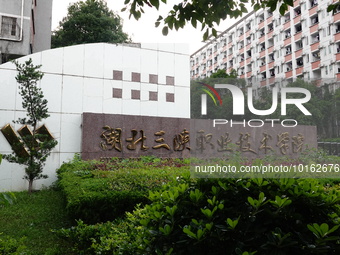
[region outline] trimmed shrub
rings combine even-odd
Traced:
[[[1,233],[0,234],[0,254],[3,255],[13,255],[28,254],[24,251],[27,251],[26,248],[23,243],[24,243],[24,238],[22,238],[18,240],[8,236],[6,236]]]
[[[146,204],[150,201],[147,196],[149,191],[159,189],[159,188],[184,172],[189,170],[187,167],[171,167],[166,164],[173,164],[173,161],[161,162],[156,162],[157,167],[152,164],[147,164],[147,159],[138,160],[116,161],[106,164],[96,161],[83,161],[76,159],[71,162],[63,164],[58,171],[58,184],[66,198],[68,211],[73,218],[82,220],[88,223],[104,222],[124,215],[126,211],[132,211],[138,203]]]
[[[151,191],[149,197],[152,203],[136,209],[133,213],[128,213],[125,221],[88,226],[81,225],[65,232],[71,234],[74,241],[82,233],[88,233],[92,229],[87,245],[84,241],[83,249],[89,254],[244,254],[288,254],[340,254],[339,204],[340,192],[334,188],[325,188],[317,180],[307,179],[200,179],[196,181],[186,177],[171,185],[167,185],[160,191]]]

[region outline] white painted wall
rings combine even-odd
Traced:
[[[35,65],[42,65],[41,71],[45,74],[39,85],[40,85],[48,102],[50,117],[41,124],[45,124],[59,143],[48,160],[44,169],[44,173],[49,175],[48,179],[36,181],[34,188],[38,189],[42,187],[51,185],[56,179],[55,170],[65,161],[72,159],[75,153],[79,153],[81,149],[81,114],[85,112],[153,116],[190,118],[190,79],[189,50],[186,44],[159,44],[119,45],[99,43],[73,46],[44,51],[18,59],[21,64],[31,57]],[[21,98],[18,92],[18,85],[15,80],[16,72],[14,64],[8,63],[0,65],[0,128],[26,114],[21,105]],[[26,190],[28,183],[21,178],[24,176],[24,167],[3,161],[0,167],[0,192],[11,190]],[[0,154],[6,154],[11,153],[11,148],[4,136],[0,132]],[[141,100],[131,100],[131,89],[141,90]],[[112,88],[122,88],[122,98],[112,98]],[[123,71],[123,80],[113,80],[113,70]],[[141,82],[131,82],[131,72],[141,73]],[[149,84],[149,74],[158,75],[158,84]],[[158,92],[158,101],[149,101],[149,91]],[[166,102],[166,93],[175,93],[175,102]],[[174,76],[174,85],[166,85],[166,76]],[[22,126],[12,123],[13,129],[17,130]]]

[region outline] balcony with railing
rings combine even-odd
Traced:
[[[289,20],[285,22],[283,28],[285,30],[289,28],[290,28],[291,24],[290,20]]]
[[[267,81],[268,83],[267,79],[263,79],[265,80],[260,81],[260,86],[263,86],[261,87],[266,86],[267,86]]]
[[[274,85],[275,83],[275,75],[274,77],[270,77],[268,81],[268,85]]]
[[[302,31],[297,32],[294,36],[294,41],[297,41],[301,39],[302,37]]]
[[[339,62],[340,60],[340,52],[338,53],[336,53],[335,58],[336,62]]]
[[[260,67],[260,72],[264,72],[266,69],[266,64],[265,63],[261,66]]]
[[[264,27],[264,20],[262,20],[258,25],[259,30],[260,29]]]
[[[286,80],[287,78],[291,78],[293,75],[293,71],[291,70],[287,71],[286,70],[285,75]]]
[[[265,49],[264,49],[260,51],[260,58],[264,57],[266,54],[266,53]]]
[[[312,70],[319,69],[320,67],[320,60],[317,60],[311,63],[312,67]]]
[[[317,13],[317,8],[318,10],[317,6],[318,6],[316,2],[317,1],[312,1],[316,3],[312,3],[312,6],[309,10],[309,16],[311,16]]]
[[[336,12],[338,13],[334,14],[333,19],[334,23],[335,22],[340,20],[340,12]]]
[[[268,68],[270,69],[274,67],[275,62],[272,60],[272,61],[268,63]]]
[[[303,66],[296,68],[296,75],[301,75],[303,72]]]
[[[268,31],[267,36],[268,38],[272,38],[273,34],[273,32],[275,31],[272,30]]]
[[[311,27],[310,25],[310,34],[312,34],[318,32],[319,26],[319,25],[317,22],[315,25],[314,23]]]
[[[260,34],[259,43],[263,43],[265,40],[265,36],[263,35],[265,34],[261,35]]]
[[[295,51],[295,58],[301,57],[302,55],[302,49],[299,49]]]
[[[321,42],[316,42],[310,45],[311,49],[311,52],[316,51],[319,49],[320,43]]]
[[[284,46],[286,46],[290,44],[291,44],[291,39],[290,35],[286,35],[286,38],[284,40]]]
[[[336,73],[336,77],[337,81],[340,81],[340,73]]]
[[[294,24],[295,25],[299,23],[300,23],[301,19],[301,15],[297,15],[299,16],[295,16],[293,20]]]
[[[291,61],[292,59],[292,54],[293,53],[289,52],[285,55],[285,62]]]
[[[340,31],[339,31],[334,35],[334,39],[337,43],[337,41],[340,41]]]

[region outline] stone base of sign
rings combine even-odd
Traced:
[[[249,127],[246,122],[230,123],[213,127],[213,120],[201,119],[193,120],[182,118],[157,117],[111,114],[83,113],[82,138],[82,158],[86,160],[91,159],[106,161],[112,157],[123,158],[134,158],[142,156],[152,156],[170,158],[186,158],[190,157],[203,158],[227,158],[235,152],[240,153],[242,157],[250,158],[259,158],[269,155],[285,156],[294,158],[309,149],[317,148],[317,132],[315,126],[305,126],[285,127],[278,123],[251,123],[252,126],[258,125],[262,127]]]

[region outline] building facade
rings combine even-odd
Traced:
[[[266,86],[289,81],[295,78],[302,78],[306,80],[315,80],[319,86],[325,79],[335,84],[340,77],[340,12],[334,14],[327,12],[327,7],[333,1],[321,0],[295,0],[293,6],[282,16],[277,10],[273,12],[266,10],[253,11],[212,40],[196,52],[191,55],[191,78],[195,79],[208,77],[219,69],[225,69],[228,73],[234,68],[238,73],[239,77],[246,79],[248,84],[258,84],[255,86]]]
[[[0,0],[0,63],[3,63],[13,59],[33,53],[42,51],[51,48],[51,30],[52,8],[52,0]]]

